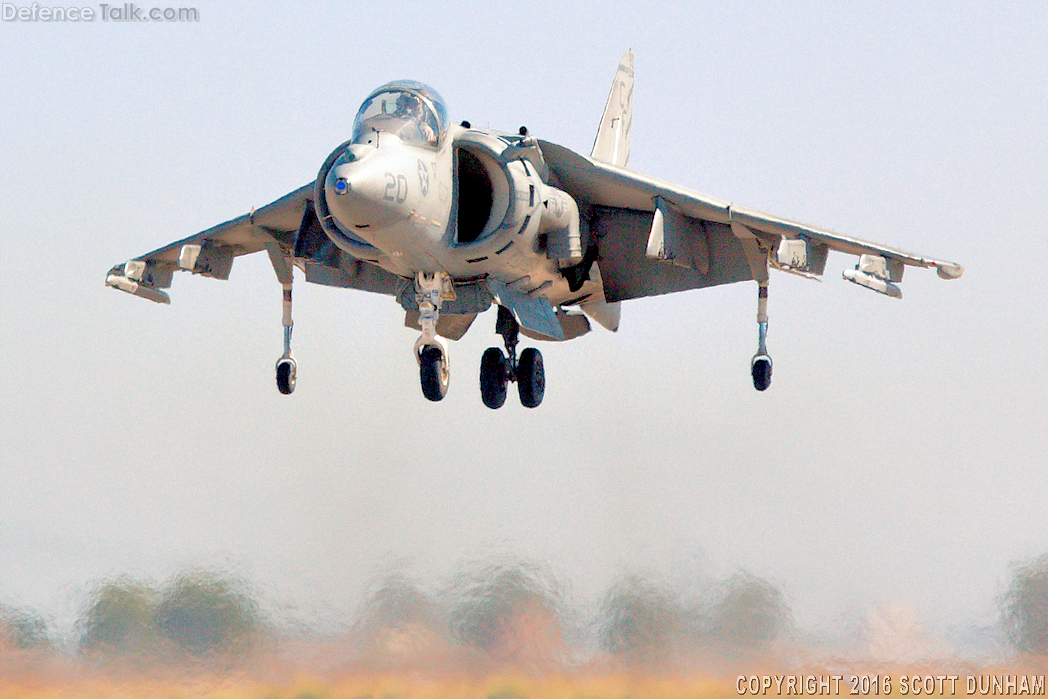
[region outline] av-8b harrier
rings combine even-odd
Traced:
[[[766,348],[769,268],[815,278],[823,273],[830,249],[859,257],[857,265],[843,272],[844,279],[897,299],[905,266],[933,267],[944,280],[960,277],[962,266],[786,220],[713,199],[627,169],[632,118],[633,53],[627,52],[620,63],[590,156],[533,137],[523,127],[515,134],[451,123],[438,92],[422,83],[404,80],[384,84],[369,95],[357,113],[351,138],[329,154],[314,181],[266,206],[112,268],[107,285],[163,304],[175,270],[227,280],[235,257],[266,251],[283,290],[284,353],[275,366],[277,386],[286,395],[295,389],[297,365],[291,351],[293,270],[297,267],[307,282],[391,295],[406,312],[406,324],[422,332],[413,349],[425,398],[441,401],[449,387],[449,354],[439,337],[460,339],[480,313],[497,305],[496,329],[506,348],[489,347],[481,357],[480,386],[483,403],[494,410],[505,403],[509,382],[516,382],[523,406],[538,407],[546,389],[541,353],[531,346],[518,353],[519,335],[536,340],[570,340],[590,331],[590,319],[612,331],[618,329],[621,301],[750,280],[757,282],[759,347],[750,364],[754,387],[763,392],[770,384],[773,364]]]

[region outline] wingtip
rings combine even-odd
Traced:
[[[940,262],[936,264],[936,270],[939,277],[946,280],[950,280],[960,278],[964,272],[964,268],[959,264],[947,262]]]

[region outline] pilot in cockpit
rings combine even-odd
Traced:
[[[442,101],[434,91],[424,85],[410,81],[400,81],[385,85],[371,94],[358,111],[354,122],[353,141],[358,142],[370,139],[372,133],[380,132],[395,134],[405,143],[436,148],[447,129],[447,117]]]
[[[427,111],[418,97],[408,92],[404,92],[397,98],[395,116],[409,119],[417,125],[423,143],[436,143],[436,131],[427,119]]]

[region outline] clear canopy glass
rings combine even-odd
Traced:
[[[358,141],[373,131],[396,134],[405,143],[435,147],[442,143],[448,127],[447,113],[442,98],[431,88],[416,81],[397,81],[378,88],[364,101],[357,114],[354,125],[353,140]]]

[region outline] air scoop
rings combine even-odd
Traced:
[[[348,163],[355,162],[362,160],[376,151],[375,147],[371,145],[361,144],[351,144],[346,149],[342,156],[344,161]]]

